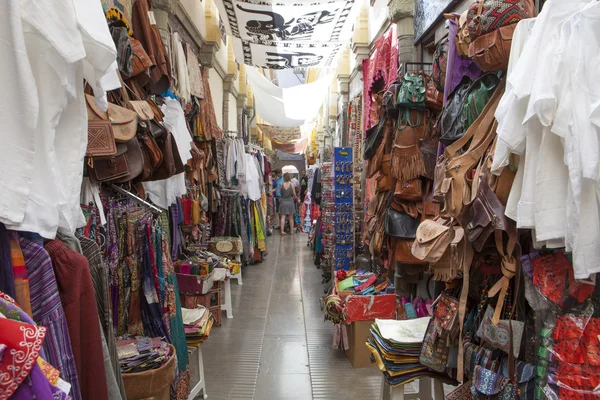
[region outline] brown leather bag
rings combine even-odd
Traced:
[[[444,169],[444,178],[440,184],[436,181],[436,188],[444,197],[444,211],[453,217],[458,217],[462,214],[464,206],[471,199],[471,188],[470,183],[472,170],[477,165],[492,142],[496,134],[496,124],[494,114],[504,90],[504,82],[503,80],[478,118],[469,128],[463,137],[459,139],[445,149],[443,159],[437,164],[442,164]],[[436,166],[436,176],[440,172],[441,166]]]
[[[109,102],[107,112],[102,111],[96,104],[93,95],[85,94],[89,120],[102,120],[111,122],[113,135],[116,142],[124,143],[135,136],[137,128],[137,113],[128,109]]]
[[[137,137],[135,137],[124,144],[120,144],[120,146],[126,146],[126,153],[128,165],[128,174],[114,180],[115,182],[120,183],[128,182],[134,180],[141,180],[148,173],[149,163],[144,157],[144,153]]]
[[[407,181],[397,181],[395,188],[394,195],[394,201],[399,203],[404,201],[413,202],[418,202],[422,200],[423,196],[423,184],[421,179],[418,178]]]
[[[131,36],[130,39],[133,54],[132,55],[133,73],[132,71],[131,77],[136,76],[145,72],[154,65],[154,64],[143,47],[140,41]]]
[[[163,161],[164,156],[161,149],[157,143],[153,134],[151,130],[151,125],[155,123],[149,121],[144,121],[139,123],[138,136],[142,147],[145,152],[150,165],[151,172],[155,171]],[[146,179],[150,177],[149,175]]]
[[[429,80],[426,92],[425,105],[430,109],[434,111],[441,111],[443,108],[443,92],[440,92],[436,87],[433,80]]]
[[[488,183],[489,172],[484,171],[480,179],[477,190],[473,200],[467,206],[466,211],[463,216],[461,223],[464,228],[469,240],[476,251],[481,251],[489,238],[497,230],[507,232],[509,237],[516,241],[518,233],[515,222],[505,216],[505,208],[490,187]]]
[[[394,239],[393,242],[394,247],[393,256],[394,261],[401,264],[422,265],[427,264],[427,263],[415,257],[412,253],[412,248],[414,244],[414,240],[406,239]]]
[[[395,122],[391,117],[386,117],[383,128],[383,138],[372,158],[368,161],[367,170],[367,178],[371,178],[383,168],[383,162],[390,159],[391,145],[395,128]]]
[[[114,156],[104,158],[94,159],[92,165],[88,165],[88,173],[91,180],[95,182],[100,182],[115,181],[121,178],[127,177],[130,173],[127,155],[127,145],[122,143],[117,145],[117,150]]]
[[[86,157],[107,157],[116,154],[117,150],[110,122],[102,120],[88,120],[88,139],[86,151]]]
[[[149,181],[161,180],[166,179],[177,174],[185,172],[185,168],[180,156],[175,140],[172,134],[165,128],[162,125],[156,124],[151,121],[151,129],[153,137],[161,152],[163,157],[161,162],[154,171]]]
[[[512,40],[516,24],[511,24],[500,28],[494,31],[480,36],[469,45],[469,56],[479,67],[482,71],[491,72],[507,70]]]

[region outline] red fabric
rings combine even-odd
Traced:
[[[57,240],[51,240],[44,245],[52,261],[61,300],[66,318],[81,389],[82,398],[88,400],[108,400],[108,392],[104,364],[104,359],[100,327],[95,295],[88,260],[82,255],[69,249],[61,242]]]
[[[6,346],[0,358],[0,377],[4,378],[0,380],[0,399],[7,399],[12,396],[19,386],[27,377],[34,366],[41,350],[47,328],[27,324],[9,319],[0,318],[0,343]]]
[[[345,299],[346,305],[346,322],[349,323],[356,321],[365,321],[374,320],[375,318],[386,319],[394,319],[396,308],[396,298],[395,294],[388,294],[375,296],[361,295],[350,295]]]

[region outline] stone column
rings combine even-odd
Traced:
[[[399,58],[401,63],[406,62],[411,62],[416,61],[416,49],[414,45],[414,9],[415,7],[414,0],[390,0],[388,4],[389,14],[390,20],[397,25],[397,32],[399,43]]]

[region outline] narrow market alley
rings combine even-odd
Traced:
[[[358,400],[378,398],[381,386],[381,372],[375,368],[354,369],[342,351],[332,349],[333,325],[328,322],[324,322],[318,299],[323,296],[321,280],[321,270],[314,266],[310,249],[306,246],[307,236],[301,233],[283,236],[276,233],[268,239],[269,255],[263,263],[244,268],[243,285],[232,284],[233,319],[224,318],[218,335],[214,335],[202,345],[208,398],[212,400],[237,399],[255,399],[259,400],[280,399],[337,399]]]

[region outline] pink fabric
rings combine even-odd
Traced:
[[[379,121],[373,119],[374,114],[371,109],[371,89],[373,84],[377,79],[382,78],[385,82],[386,89],[397,77],[397,73],[399,62],[398,41],[396,31],[396,26],[392,25],[385,34],[384,34],[375,41],[375,49],[370,58],[363,60],[364,104],[364,132]]]

